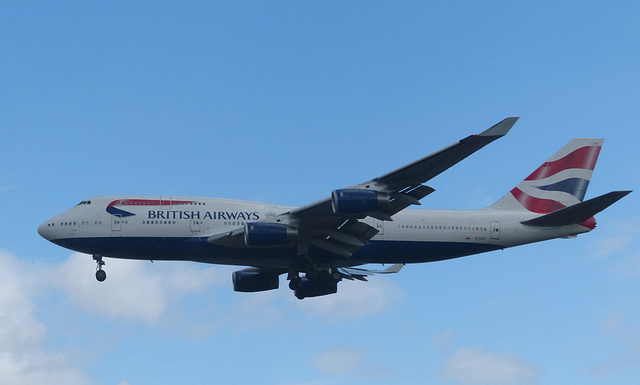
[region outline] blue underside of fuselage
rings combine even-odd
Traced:
[[[72,238],[55,240],[54,243],[66,248],[84,253],[124,259],[193,261],[207,263],[246,266],[283,267],[289,266],[298,259],[295,248],[233,248],[211,245],[203,238],[185,238],[110,237],[106,238]],[[371,241],[361,248],[350,259],[331,255],[318,249],[310,250],[311,256],[319,260],[327,260],[337,266],[352,266],[370,263],[414,263],[431,262],[461,257],[496,250],[502,248],[495,245],[468,243],[420,241],[396,241],[383,240],[379,241]]]

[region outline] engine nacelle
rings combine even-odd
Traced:
[[[321,280],[319,279],[311,280],[305,277],[301,279],[300,285],[295,290],[294,295],[299,299],[303,299],[307,297],[314,297],[328,295],[337,293],[337,282],[332,280]]]
[[[265,272],[257,268],[247,268],[249,269],[240,270],[233,273],[232,276],[234,291],[241,292],[255,292],[278,289],[279,285],[279,275],[274,273]]]
[[[251,223],[246,223],[244,227],[244,238],[246,246],[261,247],[282,246],[296,242],[298,234],[297,229],[281,223],[268,223],[255,222]]]
[[[385,208],[389,203],[389,195],[387,194],[372,190],[360,189],[341,189],[339,190],[333,190],[331,199],[333,211],[337,214],[359,214],[377,211]]]

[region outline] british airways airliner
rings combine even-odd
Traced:
[[[472,135],[421,159],[363,183],[333,191],[325,199],[300,207],[289,207],[263,203],[214,198],[117,196],[97,197],[84,200],[75,207],[44,222],[38,229],[39,234],[53,243],[75,251],[92,255],[97,264],[96,277],[98,281],[106,280],[104,257],[145,260],[176,260],[250,267],[232,273],[234,291],[253,292],[278,289],[280,275],[286,274],[296,298],[314,297],[336,293],[338,282],[344,279],[366,281],[366,276],[373,274],[397,273],[404,264],[440,261],[552,239],[572,237],[593,230],[596,224],[594,216],[632,191],[616,191],[585,201],[583,199],[603,143],[603,139],[573,139],[495,204],[481,210],[405,210],[435,190],[423,184],[488,144],[507,134],[518,118],[510,117],[477,135]],[[382,270],[365,269],[359,266],[372,263],[391,264]]]

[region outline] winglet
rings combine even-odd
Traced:
[[[508,117],[478,135],[479,136],[496,136],[500,137],[506,135],[509,131],[512,128],[519,118],[520,117]]]

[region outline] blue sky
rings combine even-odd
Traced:
[[[423,200],[423,208],[472,209],[492,204],[574,136],[607,138],[587,196],[592,197],[614,190],[636,189],[640,180],[638,152],[640,6],[634,2],[376,2],[331,3],[323,2],[21,2],[0,4],[0,190],[2,212],[0,244],[0,377],[9,384],[55,383],[121,385],[190,383],[341,384],[620,384],[640,381],[640,308],[639,199],[636,191],[598,216],[598,229],[572,240],[559,240],[444,262],[408,266],[398,275],[372,278],[369,283],[342,282],[338,295],[299,301],[286,289],[251,295],[232,292],[230,275],[234,268],[193,264],[106,260],[110,278],[101,285],[94,280],[94,261],[48,243],[35,232],[41,222],[92,196],[118,194],[209,196],[301,205],[329,196],[331,190],[368,180],[482,130],[508,116],[521,116],[511,133],[430,182],[437,192]]]

